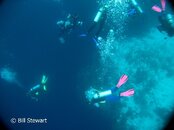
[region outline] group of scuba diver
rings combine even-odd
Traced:
[[[118,92],[118,89],[124,84],[125,84],[128,79],[128,75],[122,75],[118,82],[116,86],[104,91],[97,90],[91,87],[87,92],[86,90],[86,97],[89,103],[94,105],[97,107],[104,103],[112,101],[118,101],[120,98],[133,96],[135,92],[133,88],[123,92]],[[170,13],[166,11],[166,2],[165,0],[161,0],[161,4],[162,8],[156,5],[152,6],[152,10],[156,11],[156,12],[160,13],[159,17],[158,18],[160,24],[156,28],[161,32],[165,31],[168,35],[170,37],[174,36],[174,16]],[[102,31],[107,20],[108,9],[109,9],[107,5],[100,7],[94,19],[92,24],[84,34],[80,34],[81,37],[85,37],[88,36],[92,37],[95,42],[97,42],[97,41],[100,36],[101,31]],[[80,20],[78,15],[74,15],[68,14],[68,15],[65,20],[61,20],[57,22],[57,24],[59,28],[59,39],[61,43],[65,43],[65,36],[70,33],[75,29],[82,26],[83,22]],[[46,84],[48,79],[49,78],[44,75],[43,74],[41,82],[37,85],[33,87],[28,91],[28,95],[33,99],[37,101],[39,100],[40,95],[44,95],[46,93],[47,89],[47,88]],[[134,13],[136,12],[140,14],[144,13],[142,7],[138,4],[136,0],[130,0],[131,3],[134,8],[127,13]],[[93,30],[97,29],[96,30],[96,31]]]
[[[96,14],[96,15],[91,26],[87,29],[86,33],[82,34],[80,34],[81,37],[90,36],[91,36],[95,43],[96,42],[100,36],[100,34],[103,29],[105,24],[106,24],[107,18],[109,11],[109,7],[106,5],[102,6],[101,6]],[[174,36],[174,16],[172,13],[165,10],[166,5],[166,1],[165,0],[161,0],[161,2],[162,8],[156,5],[153,6],[152,9],[153,10],[159,13],[160,13],[158,20],[160,24],[160,25],[157,26],[157,29],[161,32],[166,32],[170,38],[171,37]],[[58,33],[59,41],[62,43],[66,42],[65,41],[65,36],[70,33],[76,28],[82,27],[83,23],[79,18],[79,16],[75,15],[71,15],[69,14],[65,20],[61,20],[57,22],[57,23],[59,30],[59,35]],[[143,14],[144,12],[143,8],[140,5],[136,0],[128,0],[131,6],[131,8],[127,13],[128,15],[137,14]]]
[[[108,90],[100,91],[91,87],[88,91],[85,92],[86,97],[89,103],[95,105],[97,107],[101,106],[99,105],[108,102],[117,101],[121,98],[124,97],[128,97],[134,95],[134,90],[133,88],[123,92],[117,93],[118,89],[124,84],[127,82],[128,78],[128,76],[126,75],[122,75],[119,80],[116,86],[109,89]],[[39,101],[40,98],[46,94],[47,90],[47,83],[48,77],[45,75],[43,75],[39,84],[36,85],[29,89],[27,95],[31,97],[31,99],[36,100],[34,101]]]

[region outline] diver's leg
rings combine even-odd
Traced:
[[[88,28],[87,34],[91,33],[94,28],[96,27],[97,23],[95,21],[89,29]]]
[[[112,93],[114,93],[119,89],[116,87],[112,87],[111,90]]]
[[[99,23],[99,27],[96,33],[95,34],[96,37],[98,37],[102,30],[104,26],[105,22],[106,21],[102,21]]]
[[[115,102],[119,101],[121,97],[120,96],[112,95],[107,97],[106,97],[105,101],[108,102]]]

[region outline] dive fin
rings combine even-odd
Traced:
[[[119,80],[116,86],[117,87],[119,88],[121,86],[125,83],[126,83],[127,79],[128,81],[128,76],[126,75],[122,75]]]
[[[165,0],[161,0],[162,9],[164,12],[166,5],[166,1]]]
[[[154,12],[160,12],[158,13],[162,12],[162,9],[156,5],[155,4],[152,8],[152,10],[156,11]]]
[[[126,96],[126,97],[134,95],[134,89],[130,89],[124,92],[120,93],[120,96]]]

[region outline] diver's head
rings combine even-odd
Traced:
[[[93,97],[94,99],[98,99],[99,98],[99,94],[97,93],[95,93]]]
[[[91,103],[95,100],[98,99],[99,96],[97,90],[93,88],[91,88],[85,92],[86,97],[89,103]]]

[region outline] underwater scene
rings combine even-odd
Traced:
[[[174,130],[174,122],[171,122],[174,115],[174,14],[170,0],[64,0],[1,0],[0,3],[0,130],[105,130]]]

